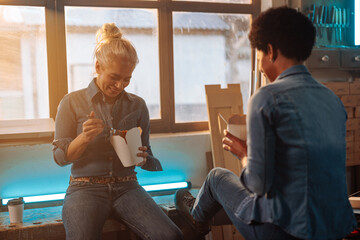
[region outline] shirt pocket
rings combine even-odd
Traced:
[[[135,127],[138,127],[138,123],[140,119],[141,113],[141,111],[139,110],[137,110],[133,112],[128,114],[120,120],[119,124],[116,128],[120,130],[128,130]]]

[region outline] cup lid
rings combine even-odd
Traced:
[[[9,200],[7,204],[8,205],[16,205],[23,204],[24,202],[23,197],[19,197],[19,198]]]

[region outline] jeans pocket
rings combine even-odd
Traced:
[[[74,181],[72,183],[71,181],[67,189],[66,194],[67,196],[70,195],[75,192],[81,189],[90,185],[92,184],[90,183],[82,182],[78,182]]]

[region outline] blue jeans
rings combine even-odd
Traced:
[[[267,223],[258,223],[246,224],[236,217],[234,213],[243,200],[251,194],[241,183],[238,176],[226,169],[220,168],[215,168],[211,170],[199,192],[192,210],[192,214],[195,220],[203,222],[210,220],[215,214],[217,212],[222,208],[224,209],[231,221],[240,233],[247,239],[256,240],[256,239],[267,240],[295,240],[296,238],[286,233],[279,227],[273,224]]]
[[[97,184],[81,182],[71,182],[67,190],[62,212],[62,216],[66,233],[66,238],[69,240],[76,239],[80,240],[97,239],[101,239],[102,229],[105,222],[110,216],[123,223],[131,229],[135,234],[143,239],[165,240],[176,239],[182,239],[183,235],[181,231],[166,215],[158,206],[147,192],[136,182],[130,182],[107,184]]]

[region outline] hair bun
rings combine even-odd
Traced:
[[[122,38],[122,34],[120,30],[115,24],[116,23],[107,23],[103,25],[101,31],[102,29],[102,38],[103,40],[107,39],[109,40],[117,38],[121,39]]]
[[[96,45],[94,53],[95,58],[99,62],[101,66],[109,66],[110,62],[114,61],[114,57],[121,57],[127,61],[135,66],[139,62],[136,51],[134,47],[129,40],[124,37],[120,29],[113,23],[106,23],[96,32]]]

